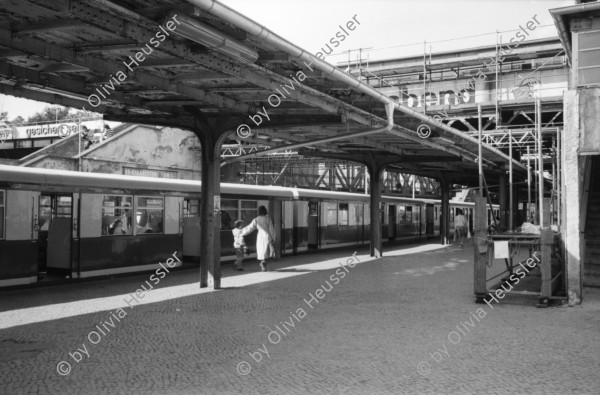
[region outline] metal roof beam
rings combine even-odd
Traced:
[[[15,25],[11,29],[14,34],[51,32],[55,31],[64,30],[75,28],[85,27],[87,24],[79,20],[70,18],[64,18],[60,19],[45,20],[35,23],[26,23]]]
[[[58,62],[62,61],[70,64],[87,68],[101,74],[105,74],[107,83],[116,70],[122,69],[122,64],[115,65],[115,63],[87,55],[82,55],[71,49],[61,47],[33,37],[23,37],[16,42],[9,31],[0,29],[0,41],[3,45],[13,49],[24,50],[33,54],[51,59]],[[136,70],[136,72],[128,74],[128,79],[147,87],[176,93],[183,96],[202,101],[224,109],[233,109],[239,112],[248,113],[250,106],[220,95],[198,89],[179,83],[172,83],[168,79]]]

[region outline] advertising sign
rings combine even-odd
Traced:
[[[78,122],[60,122],[58,123],[53,123],[33,125],[23,126],[12,126],[0,129],[0,139],[5,140],[20,140],[27,139],[50,138],[65,138],[78,132]],[[101,133],[103,126],[103,121],[101,120],[87,121],[80,122],[82,126],[85,126],[96,133]]]

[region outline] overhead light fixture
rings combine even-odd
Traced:
[[[172,32],[190,40],[210,48],[216,51],[239,60],[254,62],[258,59],[258,52],[239,41],[226,35],[218,30],[191,17],[184,15],[178,14],[174,11],[170,11],[164,19],[164,23],[175,18],[179,23],[176,28]]]

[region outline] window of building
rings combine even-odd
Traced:
[[[5,237],[5,191],[0,191],[0,239],[4,239]]]
[[[129,235],[133,234],[132,229],[132,207],[133,197],[131,196],[115,195],[105,195],[103,199],[102,214],[102,236],[123,235]]]
[[[15,148],[31,148],[33,144],[32,145],[32,140],[17,140],[15,146]]]
[[[137,197],[136,216],[136,234],[150,234],[163,233],[164,207],[164,198],[160,197]]]
[[[594,31],[592,32],[586,32],[578,34],[578,58],[577,69],[578,86],[596,85],[600,84],[600,31]]]
[[[51,144],[51,139],[36,139],[34,140],[33,141],[33,147],[44,147],[50,144]]]

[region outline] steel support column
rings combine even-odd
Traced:
[[[202,156],[201,160],[202,164],[201,177],[202,182],[201,193],[201,214],[200,223],[201,231],[200,280],[200,288],[210,286],[214,289],[219,289],[221,277],[220,258],[220,168],[219,146],[217,147],[216,141],[210,133],[205,132],[204,134],[199,134],[202,148]]]
[[[367,165],[370,177],[370,231],[370,255],[378,258],[382,257],[382,232],[381,209],[381,182],[383,172],[385,165],[373,161]]]
[[[440,183],[441,191],[441,209],[440,226],[440,230],[441,244],[444,245],[450,244],[450,240],[449,236],[450,232],[450,212],[449,208],[450,194],[450,183],[446,179],[442,179]]]

